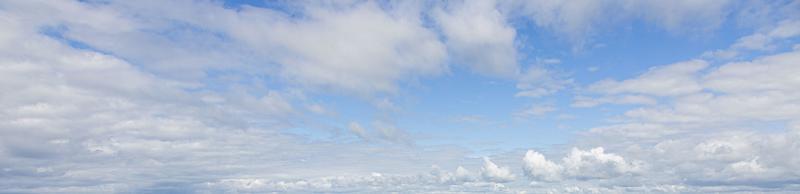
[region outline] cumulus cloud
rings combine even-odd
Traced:
[[[541,154],[530,149],[525,155],[523,159],[523,167],[526,175],[535,180],[548,181],[557,181],[562,179],[562,177],[567,178],[580,180],[593,179],[605,179],[614,178],[625,175],[634,175],[643,172],[644,164],[640,161],[627,161],[622,157],[618,155],[610,153],[606,153],[602,147],[598,147],[590,150],[582,150],[577,148],[573,148],[569,155],[565,156],[561,164],[557,164],[548,160]]]
[[[484,162],[483,166],[481,169],[481,174],[484,179],[491,182],[509,182],[514,180],[515,176],[513,175],[508,167],[501,167],[497,165],[488,158],[485,157],[483,158]]]
[[[598,147],[587,151],[573,148],[569,155],[563,159],[564,172],[566,175],[580,179],[603,178],[608,178],[631,174],[635,174],[642,171],[643,165],[641,161],[627,161],[622,157],[618,155],[610,153],[606,153],[602,147]]]
[[[556,181],[560,180],[562,175],[563,167],[548,160],[541,154],[537,152],[532,150],[528,150],[525,155],[523,159],[523,168],[525,175],[537,180],[550,181]]]

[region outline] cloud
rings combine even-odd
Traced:
[[[622,157],[618,155],[610,153],[606,153],[602,147],[598,147],[587,151],[573,148],[569,155],[563,159],[564,172],[566,175],[580,179],[605,178],[610,178],[625,175],[636,174],[642,171],[643,165],[641,161],[635,161],[631,162],[627,161]]]
[[[417,75],[436,75],[447,70],[444,60],[446,56],[445,45],[438,40],[435,33],[422,26],[418,15],[392,15],[385,12],[376,3],[369,2],[355,5],[351,8],[339,11],[323,9],[311,9],[307,19],[299,21],[281,21],[274,23],[259,23],[251,27],[239,26],[235,32],[243,41],[268,50],[283,48],[285,53],[275,57],[282,66],[281,75],[290,80],[304,85],[328,87],[359,92],[396,92],[395,82]]]
[[[652,105],[657,104],[657,100],[655,98],[643,95],[610,95],[608,96],[598,97],[576,96],[573,103],[570,105],[573,107],[580,107],[584,108],[589,107],[594,107],[603,104],[609,104],[607,103],[616,104],[621,104],[644,105]]]
[[[786,19],[768,27],[763,27],[753,34],[738,38],[735,43],[728,48],[705,52],[702,56],[708,58],[727,60],[733,59],[749,51],[772,51],[782,47],[786,47],[791,45],[782,44],[783,40],[790,39],[800,35],[800,28],[796,27],[796,26],[800,25],[800,20],[792,19]]]
[[[630,110],[625,114],[630,117],[653,122],[709,123],[723,123],[753,121],[771,121],[790,120],[800,115],[797,109],[800,96],[795,90],[800,84],[796,80],[791,72],[796,72],[794,62],[800,58],[800,51],[789,51],[782,53],[760,57],[750,61],[731,62],[719,66],[704,74],[698,73],[691,75],[683,76],[692,79],[684,79],[686,83],[692,83],[691,90],[686,90],[687,95],[674,99],[674,105],[670,107],[646,107]],[[701,92],[705,90],[716,93]],[[688,94],[692,90],[695,94]]]
[[[372,172],[371,175],[322,177],[307,179],[279,180],[252,178],[230,179],[225,179],[205,184],[198,189],[202,191],[233,192],[351,192],[396,192],[400,191],[411,192],[429,192],[433,191],[442,192],[493,192],[504,191],[502,184],[479,181],[473,178],[465,168],[459,166],[454,173],[440,170],[437,166],[428,174],[423,174],[410,176],[396,175],[390,175]]]
[[[543,116],[548,113],[553,112],[558,110],[555,106],[551,105],[531,105],[530,107],[524,110],[517,113],[516,112],[516,116],[521,117],[526,117]]]
[[[687,190],[708,191],[714,188],[726,191],[736,188],[746,188],[752,190],[775,188],[782,190],[794,190],[791,184],[800,179],[797,172],[800,167],[794,164],[799,158],[785,151],[796,150],[797,127],[792,124],[797,122],[797,103],[800,96],[795,90],[797,84],[790,72],[796,72],[792,65],[799,53],[794,50],[760,57],[751,60],[728,62],[702,71],[690,70],[695,68],[677,68],[688,70],[681,73],[686,83],[693,83],[697,89],[675,92],[676,96],[661,95],[666,99],[656,104],[648,104],[626,111],[617,124],[593,128],[578,141],[584,146],[608,146],[615,151],[615,155],[635,158],[646,163],[641,164],[599,152],[574,151],[569,155],[595,159],[576,162],[583,165],[585,161],[607,161],[619,171],[596,171],[590,174],[602,177],[612,177],[625,172],[666,184],[685,184]],[[631,80],[648,80],[643,76],[657,74],[653,72],[669,68],[657,68]],[[621,182],[634,183],[648,182],[635,178]],[[632,89],[627,91],[649,91],[649,89]],[[661,84],[653,84],[651,88],[660,88]],[[666,176],[657,172],[670,172]],[[545,177],[530,175],[538,179]]]
[[[436,9],[433,13],[433,18],[439,25],[446,40],[447,46],[451,52],[455,63],[466,65],[475,72],[486,75],[504,77],[515,77],[519,72],[519,67],[517,63],[517,53],[514,43],[516,32],[506,21],[505,15],[497,10],[495,1],[464,1],[448,3],[444,8]]]
[[[497,165],[488,158],[485,157],[483,158],[484,162],[483,166],[481,169],[481,174],[484,180],[492,182],[498,182],[500,183],[513,181],[515,178],[508,167],[501,167]]]
[[[771,29],[764,32],[761,32],[739,38],[731,47],[736,49],[759,50],[769,50],[774,49],[776,45],[774,45],[776,41],[794,37],[800,35],[800,25],[800,21],[796,20],[784,20],[777,24],[777,26]]]
[[[204,184],[220,180],[253,177],[282,180],[288,176],[305,177],[320,177],[354,173],[377,172],[396,173],[406,176],[426,169],[418,163],[430,164],[446,163],[455,157],[461,159],[464,151],[456,148],[432,148],[430,153],[439,152],[430,156],[420,150],[402,146],[354,143],[350,144],[327,141],[312,141],[299,135],[289,134],[282,130],[296,126],[303,117],[295,107],[306,102],[289,92],[265,87],[259,84],[242,83],[237,79],[220,83],[226,87],[203,85],[203,78],[191,78],[176,76],[150,68],[150,63],[109,47],[88,48],[40,30],[49,26],[69,26],[70,33],[78,33],[80,28],[104,28],[127,24],[114,15],[122,11],[105,4],[87,4],[80,2],[63,2],[41,5],[26,1],[9,1],[1,4],[12,8],[0,10],[0,24],[6,28],[0,30],[0,99],[0,173],[0,192],[31,193],[66,192],[70,193],[159,192],[197,192],[207,189]],[[62,16],[63,12],[74,14],[102,14],[77,21],[41,21],[35,7],[41,7],[57,16],[43,18],[83,18]],[[402,132],[390,124],[379,127],[383,138],[400,139]],[[121,44],[132,47],[141,46],[124,40],[125,35],[119,35]],[[334,166],[323,171],[309,170],[328,165]],[[385,163],[364,168],[352,165]],[[173,45],[162,49],[173,50]],[[191,67],[203,70],[208,67]]]
[[[32,2],[13,2],[14,10],[33,18],[34,25],[51,28],[55,36],[124,58],[162,76],[192,81],[202,79],[216,70],[222,70],[236,74],[278,76],[289,82],[305,88],[343,91],[360,95],[370,95],[376,92],[396,93],[396,83],[413,77],[437,75],[448,70],[445,60],[447,56],[446,46],[437,38],[436,33],[422,25],[419,13],[397,9],[385,10],[373,2],[356,3],[351,6],[329,7],[325,5],[301,4],[303,17],[291,17],[284,13],[274,10],[245,6],[238,10],[226,8],[219,3],[178,1],[162,5],[157,2],[142,1],[137,3],[131,2],[88,3],[70,2],[42,5]],[[194,17],[200,13],[213,15],[215,17]],[[51,13],[44,13],[34,10],[43,8]],[[96,18],[89,20],[78,20],[72,18]]]
[[[512,15],[520,15],[528,18],[538,26],[550,29],[580,47],[584,47],[592,36],[603,32],[599,28],[603,26],[612,26],[624,22],[639,20],[644,20],[672,32],[705,32],[716,29],[725,21],[731,2],[723,0],[715,0],[693,1],[689,0],[677,1],[672,1],[668,3],[660,2],[612,0],[600,1],[568,1],[546,0],[536,0],[532,1],[514,1],[506,2],[504,7]],[[695,18],[705,18],[699,21]]]
[[[531,66],[526,70],[524,74],[520,75],[517,82],[516,87],[519,91],[514,95],[518,97],[531,97],[536,98],[550,95],[567,88],[573,84],[573,79],[571,79],[561,73],[538,66]]]
[[[523,159],[523,169],[526,175],[532,178],[537,180],[550,181],[556,181],[560,180],[562,175],[563,167],[548,160],[541,154],[537,152],[532,150],[528,150],[525,155]]]
[[[350,123],[348,126],[349,130],[354,134],[360,138],[363,139],[367,140],[368,138],[366,130],[358,123],[356,122],[350,122]]]
[[[629,162],[622,157],[618,155],[610,153],[606,153],[602,147],[597,147],[590,150],[582,150],[577,148],[573,148],[569,155],[565,156],[561,164],[557,164],[548,160],[541,154],[532,150],[528,150],[523,159],[523,168],[527,176],[535,180],[548,181],[559,181],[563,178],[582,180],[591,179],[607,179],[614,178],[626,175],[635,175],[644,171],[644,164],[640,161]]]
[[[621,81],[611,80],[604,80],[593,84],[588,87],[589,91],[601,93],[616,94],[624,93],[639,94],[658,96],[671,96],[682,95],[697,92],[702,89],[695,77],[696,73],[704,69],[708,66],[707,62],[700,60],[693,60],[652,68],[635,78]]]
[[[357,137],[371,141],[343,141],[287,132],[308,127],[306,112],[324,113],[328,111],[294,92],[295,87],[367,95],[396,92],[403,81],[446,73],[449,56],[464,61],[474,71],[491,75],[517,75],[518,96],[540,97],[562,91],[573,82],[547,69],[530,68],[520,74],[513,42],[516,35],[502,6],[487,2],[468,2],[442,7],[429,25],[421,4],[396,5],[367,2],[335,4],[297,4],[298,10],[276,10],[248,6],[228,7],[219,2],[155,1],[96,2],[92,1],[3,1],[0,15],[0,131],[0,193],[91,193],[354,192],[378,193],[395,192],[425,193],[434,192],[598,192],[607,193],[764,191],[797,191],[800,180],[800,120],[800,84],[797,74],[798,49],[710,66],[707,61],[692,60],[654,68],[632,79],[606,80],[589,86],[587,99],[575,98],[580,107],[608,103],[637,105],[606,126],[592,127],[569,145],[571,150],[553,146],[552,153],[563,154],[562,160],[549,160],[540,152],[507,151],[482,160],[468,160],[473,151],[454,146],[395,144],[412,141],[411,136],[390,119],[379,118],[364,126],[354,121],[345,126]],[[534,7],[520,7],[541,26],[590,35],[601,16],[615,10],[600,2],[542,2]],[[692,18],[717,17],[724,2],[682,2],[675,4],[639,3],[654,15],[644,17],[668,28],[707,24],[713,29],[716,19],[695,23]],[[791,19],[775,28],[757,32],[762,38],[745,39],[742,48],[768,48],[797,35]],[[533,106],[522,114],[543,115],[557,108],[546,106]],[[377,107],[388,110],[397,106],[386,98],[375,102]],[[486,27],[488,32],[459,29],[460,25]],[[535,183],[517,179],[520,171]],[[286,87],[273,87],[274,82],[287,83]],[[450,170],[429,167],[440,164]],[[491,47],[491,52],[474,52]]]
[[[353,133],[356,136],[366,141],[381,140],[394,143],[412,143],[411,139],[405,131],[397,128],[394,124],[379,120],[377,120],[372,123],[372,130],[367,129],[357,122],[350,122],[348,126],[349,131]]]

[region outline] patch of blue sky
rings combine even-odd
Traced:
[[[71,47],[84,50],[96,52],[108,55],[112,55],[110,52],[98,49],[90,45],[83,42],[71,39],[65,36],[69,28],[63,25],[58,25],[56,26],[50,26],[41,28],[39,33],[55,40],[62,42]]]

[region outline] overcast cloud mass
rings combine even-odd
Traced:
[[[605,0],[407,1],[135,0],[0,0],[0,193],[523,193],[800,193],[800,0],[757,1],[699,0],[657,1]]]

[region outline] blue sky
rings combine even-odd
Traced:
[[[182,1],[11,1],[0,2],[0,170],[0,193],[388,193],[656,193],[761,192],[791,193],[800,190],[800,97],[800,3],[796,1],[728,1],[724,0],[648,1],[603,0],[599,1],[300,1],[222,0]]]

